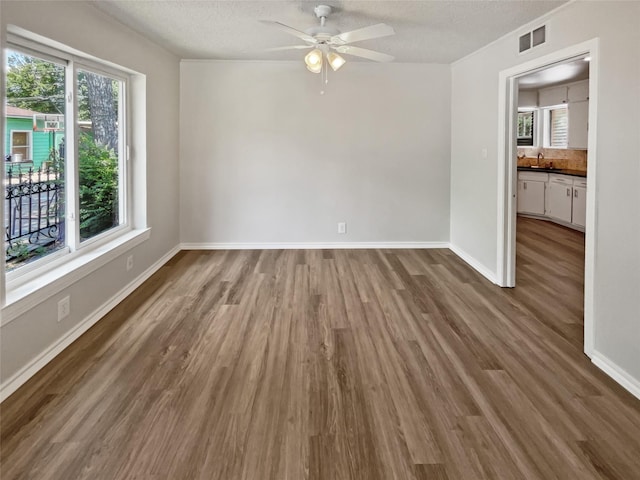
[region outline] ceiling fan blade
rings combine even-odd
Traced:
[[[315,38],[303,32],[276,21],[261,20],[261,22],[267,25],[274,26],[287,33],[303,40],[307,42],[315,44],[317,42]]]
[[[378,38],[395,34],[394,30],[391,26],[381,23],[380,24],[374,25],[351,31],[342,33],[331,37],[331,42],[337,45],[341,45],[369,39]]]
[[[293,46],[288,46],[278,47],[268,48],[263,51],[269,52],[272,51],[284,51],[289,50],[306,49],[310,49],[314,47],[316,45],[297,45]]]
[[[347,45],[341,45],[343,46],[334,47],[334,49],[340,53],[364,58],[379,62],[389,62],[395,59],[393,56],[379,52],[358,47]]]

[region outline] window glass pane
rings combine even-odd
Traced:
[[[4,195],[6,271],[13,270],[65,247],[64,201],[65,75],[65,66],[8,49],[6,58],[5,125],[6,138]],[[45,123],[46,118],[50,120],[50,125]]]
[[[518,115],[517,141],[517,145],[522,146],[532,146],[534,138],[534,114],[533,110],[528,112],[519,112]]]
[[[11,131],[11,141],[12,139],[11,151],[12,161],[27,161],[31,159],[30,150],[29,148],[30,144],[30,132]]]
[[[122,183],[120,177],[120,117],[122,82],[100,74],[79,70],[77,79],[78,91],[78,158],[80,242],[84,241],[119,225],[123,220],[120,213]]]
[[[550,147],[566,148],[568,143],[568,116],[566,107],[564,107],[550,110]]]

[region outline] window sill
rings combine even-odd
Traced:
[[[34,307],[62,291],[136,246],[150,238],[150,228],[132,230],[101,246],[76,256],[58,267],[53,269],[34,279],[12,288],[11,284],[7,284],[6,303],[2,310],[2,327]]]

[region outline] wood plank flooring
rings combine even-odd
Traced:
[[[146,283],[1,405],[1,479],[172,479],[293,479],[421,480],[426,479],[640,479],[640,403],[592,365],[582,353],[583,234],[531,219],[518,219],[518,288],[503,290],[489,283],[448,250],[198,251],[180,253]]]

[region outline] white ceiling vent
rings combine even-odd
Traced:
[[[519,37],[519,53],[522,53],[532,48],[545,43],[546,39],[546,26],[542,26],[537,28],[531,32],[529,32]]]

